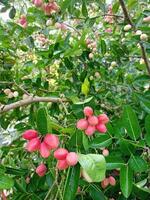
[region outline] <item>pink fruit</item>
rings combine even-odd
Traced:
[[[57,11],[60,9],[56,2],[52,2],[51,4],[52,10]]]
[[[53,11],[52,8],[51,4],[49,3],[45,3],[43,6],[44,13],[49,16],[50,15],[51,15]]]
[[[27,140],[30,140],[34,138],[38,137],[38,132],[35,130],[33,130],[29,129],[31,130],[27,130],[23,133],[22,137]]]
[[[89,116],[93,115],[93,109],[92,108],[87,106],[87,107],[84,108],[84,112],[83,110],[85,116],[89,117]]]
[[[27,26],[27,20],[26,16],[21,16],[21,17],[18,22],[19,22],[20,25],[24,28],[28,27]]]
[[[37,7],[41,7],[43,3],[43,0],[33,0],[33,4]]]
[[[107,131],[107,129],[105,125],[103,124],[98,124],[97,126],[96,124],[96,129],[101,133],[106,133]]]
[[[44,141],[48,146],[49,149],[53,149],[58,148],[59,144],[59,141],[58,136],[57,136],[53,134],[47,134],[44,139]]]
[[[78,157],[76,153],[75,152],[72,152],[68,153],[68,154],[66,158],[67,163],[69,166],[73,166],[77,164],[78,160]]]
[[[47,170],[46,166],[44,165],[46,164],[41,163],[43,164],[41,164],[36,168],[36,172],[40,177],[44,176]]]
[[[61,148],[57,149],[54,153],[54,157],[59,160],[65,160],[68,153],[68,151],[67,150],[63,148]]]
[[[46,158],[50,156],[50,151],[48,147],[45,142],[42,142],[40,146],[40,153],[43,158]]]
[[[83,130],[87,129],[88,125],[88,121],[85,119],[80,119],[77,123],[76,127],[81,130]]]
[[[89,116],[88,121],[89,124],[93,126],[97,125],[98,123],[98,118],[95,116]]]
[[[104,190],[109,184],[109,182],[108,178],[106,178],[101,182],[101,186]]]
[[[95,126],[93,126],[89,125],[87,129],[85,130],[85,134],[89,136],[93,135],[96,130]]]
[[[105,114],[100,114],[98,117],[99,123],[105,124],[109,122],[109,119],[107,115]]]
[[[64,170],[68,168],[68,164],[67,164],[66,160],[58,160],[57,164],[56,168],[57,166],[57,169],[62,170]]]
[[[26,146],[27,151],[31,152],[36,151],[40,149],[40,145],[41,143],[39,138],[35,138],[29,141],[28,142]]]
[[[113,186],[117,185],[116,184],[116,181],[114,177],[112,176],[111,176],[107,179],[109,179],[109,184]]]
[[[108,149],[104,149],[102,152],[102,153],[106,158],[109,154],[109,153]]]

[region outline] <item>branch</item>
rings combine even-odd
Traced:
[[[55,97],[41,97],[35,96],[37,97],[29,97],[26,99],[18,101],[17,102],[6,105],[2,105],[0,108],[0,114],[1,114],[16,108],[25,106],[29,105],[33,103],[40,102],[47,102],[62,103],[62,101],[65,102],[68,100],[64,99],[63,99]]]
[[[127,10],[126,6],[124,2],[124,0],[119,0],[121,6],[124,14],[125,20],[131,25],[135,32],[136,32],[136,28],[131,19]],[[146,53],[146,51],[144,47],[143,43],[140,43],[140,45],[142,53],[142,57],[144,60],[149,76],[150,74],[150,63]]]

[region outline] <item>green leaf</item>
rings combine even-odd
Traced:
[[[101,49],[101,53],[104,55],[106,52],[106,45],[105,40],[100,39],[102,40],[100,41]]]
[[[67,178],[65,184],[65,186],[63,194],[63,200],[74,200],[75,198],[76,193],[77,191],[79,179],[80,173],[80,165],[76,165],[75,167],[72,167],[68,169]]]
[[[123,115],[123,119],[124,127],[127,131],[127,133],[130,137],[131,138],[136,141],[136,139],[138,139],[140,135],[141,132],[137,117],[135,113],[131,107],[132,106],[127,105],[129,106],[125,106]]]
[[[91,184],[88,190],[89,190],[90,196],[91,196],[93,200],[106,200],[106,199],[103,193],[97,185],[93,184]]]
[[[84,134],[82,134],[82,140],[83,146],[86,152],[89,148],[88,137]]]
[[[119,9],[120,3],[117,1],[116,1],[113,6],[112,10],[114,14],[117,13],[118,9]]]
[[[13,179],[8,176],[1,174],[0,175],[0,189],[9,189],[13,187],[14,183]]]
[[[132,155],[129,161],[129,165],[134,172],[142,172],[146,171],[148,167],[146,161],[143,159],[141,157]]]
[[[88,79],[89,78],[85,78],[85,79],[81,87],[81,91],[86,97],[88,95],[90,88],[90,83]]]
[[[145,120],[145,127],[146,131],[145,140],[148,146],[149,145],[150,147],[150,115],[148,115]]]
[[[96,148],[107,147],[112,143],[112,137],[111,139],[108,135],[104,134],[101,134],[101,135],[95,138],[91,141],[89,145],[91,149],[92,148]]]
[[[132,191],[133,181],[133,172],[131,168],[127,165],[125,165],[121,167],[120,174],[120,182],[121,190],[125,198],[128,198],[130,195]]]
[[[92,97],[94,96],[90,97],[81,102],[82,101],[74,103],[75,104],[80,105],[88,103],[94,98]]]
[[[47,119],[47,112],[45,108],[43,107],[44,108],[39,108],[37,114],[37,127],[38,131],[42,134],[44,134],[48,133],[47,126],[48,128]]]
[[[15,16],[16,14],[16,10],[13,6],[9,13],[9,16],[12,20]]]
[[[82,13],[84,17],[88,17],[88,13],[86,4],[86,0],[82,0]]]
[[[103,155],[93,154],[88,154],[86,155],[82,154],[78,154],[78,159],[80,164],[85,171],[87,173],[91,180],[91,182],[98,182],[102,181],[105,177],[106,168],[106,164],[105,159]]]
[[[144,96],[137,94],[136,95],[140,102],[140,104],[143,109],[143,110],[149,114],[150,114],[150,98],[147,97],[143,95]]]

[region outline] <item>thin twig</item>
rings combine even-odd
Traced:
[[[125,20],[126,21],[131,25],[134,31],[135,32],[136,32],[136,28],[130,17],[125,4],[124,1],[125,0],[119,0],[121,6],[124,14]],[[140,45],[142,53],[142,57],[144,60],[149,76],[150,74],[150,63],[146,53],[146,51],[142,42],[140,42]]]
[[[68,100],[64,99],[63,99],[55,97],[37,97],[39,96],[31,97],[31,96],[26,99],[22,100],[6,105],[4,105],[0,106],[0,114],[1,114],[16,108],[25,106],[29,105],[33,103],[40,102],[52,102],[56,103],[54,102],[62,103],[63,100],[64,102]]]

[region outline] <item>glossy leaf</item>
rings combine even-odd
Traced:
[[[143,172],[147,170],[148,168],[146,161],[143,159],[141,157],[132,155],[129,161],[129,165],[134,172]]]
[[[73,200],[75,199],[76,191],[77,193],[78,184],[80,173],[80,166],[78,165],[74,166],[76,167],[72,167],[68,169],[67,176],[65,183],[65,186],[63,196],[63,200]]]
[[[145,140],[148,146],[149,145],[150,147],[150,115],[148,115],[145,120],[145,128],[146,132],[145,136]]]
[[[125,165],[121,167],[120,174],[120,182],[121,190],[125,198],[128,198],[130,195],[132,191],[133,183],[133,172],[131,168],[127,165]]]
[[[106,168],[106,164],[104,156],[96,154],[88,154],[86,155],[82,154],[78,154],[78,156],[79,162],[81,166],[86,172],[90,178],[91,178],[92,182],[98,182],[102,181],[105,177]]]
[[[132,106],[127,105],[129,106],[125,106],[123,115],[124,127],[127,131],[127,133],[130,137],[131,138],[136,141],[139,137],[141,132],[138,120],[136,115],[134,111],[131,107]]]
[[[38,130],[41,134],[45,134],[48,133],[47,126],[48,128],[47,119],[47,113],[45,108],[39,108],[38,112],[37,113],[37,126]]]
[[[9,189],[13,187],[14,183],[13,179],[8,176],[4,175],[5,174],[0,174],[0,189]]]

